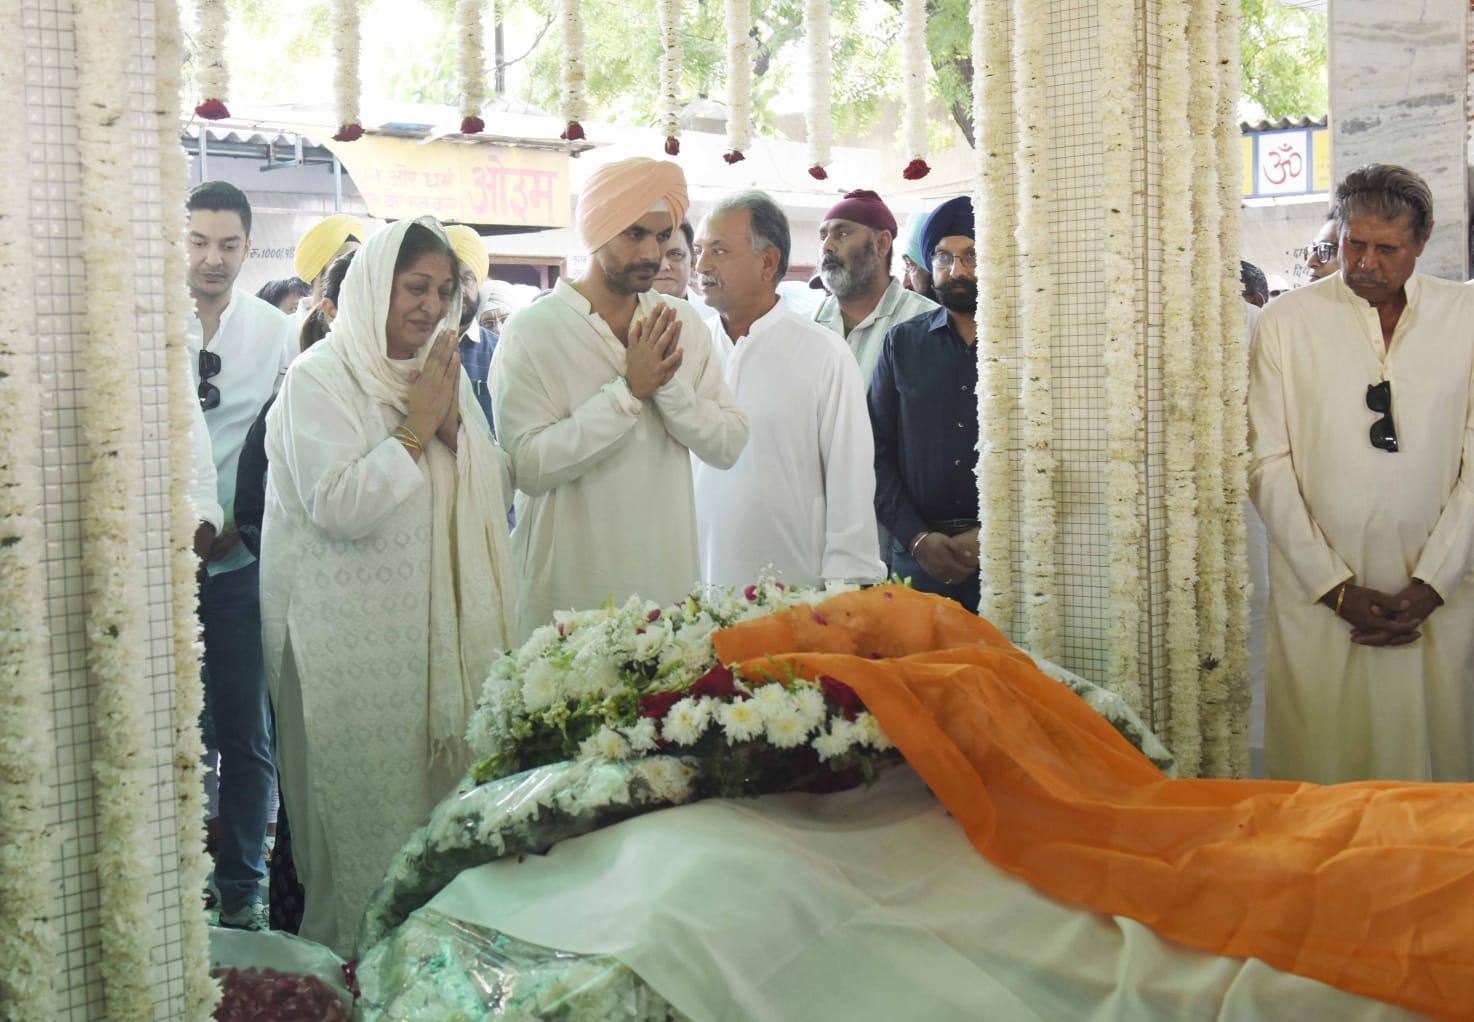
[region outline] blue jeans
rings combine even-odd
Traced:
[[[915,590],[944,596],[961,604],[970,612],[977,613],[980,596],[980,575],[976,572],[962,582],[952,585],[947,585],[929,575],[899,542],[892,542],[890,572],[903,578],[909,577]]]
[[[205,651],[203,675],[207,723],[206,745],[220,752],[219,811],[219,846],[216,858],[215,879],[224,912],[235,913],[261,898],[260,886],[266,875],[263,851],[274,771],[261,628],[258,562],[208,578],[201,587],[199,613],[202,624]]]

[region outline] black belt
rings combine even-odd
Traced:
[[[969,531],[980,528],[980,522],[975,519],[947,519],[928,523],[928,531],[938,532],[950,537],[962,534]]]

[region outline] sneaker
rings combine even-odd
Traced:
[[[258,901],[249,904],[240,910],[232,913],[221,911],[219,918],[219,926],[226,928],[255,931],[269,931],[269,918],[266,906]]]

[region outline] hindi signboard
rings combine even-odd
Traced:
[[[1245,170],[1244,197],[1259,198],[1323,194],[1330,190],[1330,159],[1331,145],[1329,129],[1323,127],[1257,132],[1243,136],[1247,164]]]

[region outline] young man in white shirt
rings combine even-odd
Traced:
[[[695,241],[696,266],[707,302],[719,314],[707,321],[723,359],[726,384],[751,420],[751,441],[728,471],[701,464],[695,475],[698,535],[703,582],[720,587],[746,586],[771,564],[788,584],[819,585],[831,580],[877,582],[885,573],[877,554],[873,442],[860,366],[839,335],[790,309],[779,300],[777,288],[787,269],[791,236],[786,217],[768,195],[750,191],[721,200],[701,224]]]
[[[208,728],[206,744],[221,753],[219,835],[215,879],[221,898],[221,925],[260,929],[266,926],[259,890],[265,871],[263,852],[274,772],[261,635],[258,562],[240,542],[233,518],[237,465],[246,434],[266,401],[276,392],[294,350],[291,318],[234,285],[250,249],[251,209],[243,193],[228,183],[216,181],[197,185],[188,198],[188,283],[197,308],[190,339],[200,402],[209,431],[224,522],[208,551],[199,602],[205,649],[204,673]]]

